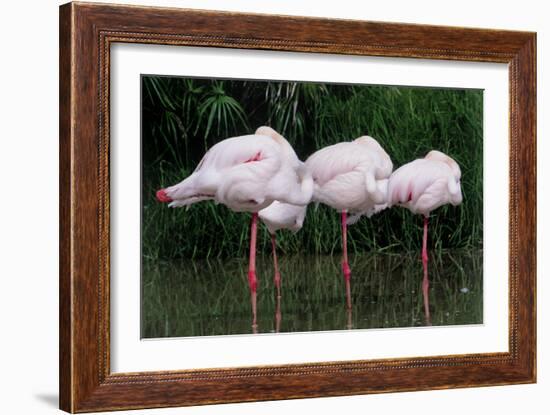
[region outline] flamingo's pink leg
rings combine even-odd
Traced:
[[[342,268],[346,285],[346,290],[347,308],[351,310],[351,292],[350,285],[351,271],[349,265],[347,251],[347,212],[343,210],[341,214],[342,236],[343,253]]]
[[[276,236],[274,232],[271,236],[272,248],[273,259],[274,265],[274,283],[276,287],[277,291],[277,298],[281,297],[280,285],[281,287],[281,278],[278,267],[278,263],[276,249]]]
[[[423,294],[424,305],[425,315],[427,325],[431,325],[431,320],[429,306],[429,291],[428,268],[428,257],[427,248],[428,226],[428,216],[424,216],[424,229],[423,238],[422,257],[423,269],[424,273],[422,286]]]
[[[257,282],[256,273],[256,250],[257,228],[257,224],[258,212],[252,212],[250,245],[249,264],[248,278],[251,296],[251,301],[253,317],[252,327],[255,330],[257,326],[256,301]]]

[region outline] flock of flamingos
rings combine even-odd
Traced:
[[[157,191],[156,196],[160,202],[168,203],[170,207],[180,207],[207,200],[223,204],[235,212],[252,212],[248,279],[251,296],[253,328],[257,327],[256,310],[256,240],[258,216],[271,233],[275,276],[274,280],[279,299],[281,282],[276,253],[276,231],[283,229],[298,231],[302,227],[309,202],[324,203],[341,213],[342,240],[343,248],[342,269],[346,285],[346,306],[351,311],[350,270],[347,252],[347,226],[357,222],[361,216],[369,217],[386,208],[401,206],[424,217],[422,257],[424,275],[422,287],[426,323],[430,324],[427,240],[429,213],[444,204],[458,205],[462,202],[461,171],[454,159],[434,149],[423,158],[415,160],[393,171],[393,164],[389,156],[374,138],[365,135],[350,142],[341,142],[318,150],[304,162],[299,160],[294,150],[287,140],[270,127],[263,126],[257,129],[255,134],[228,138],[219,142],[208,150],[192,174],[180,183]]]

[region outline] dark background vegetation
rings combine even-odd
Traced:
[[[441,150],[455,159],[462,168],[463,203],[460,207],[445,206],[433,213],[430,222],[430,246],[436,250],[455,248],[482,249],[483,179],[483,92],[479,90],[309,83],[195,79],[175,77],[142,76],[142,252],[145,260],[169,260],[183,258],[221,258],[246,256],[250,215],[232,212],[224,206],[205,201],[185,209],[169,209],[155,200],[155,190],[177,183],[190,174],[208,148],[224,138],[253,133],[260,125],[269,125],[286,137],[302,160],[319,148],[342,141],[349,141],[362,135],[369,135],[377,139],[391,157],[395,168],[424,155],[431,149]],[[405,209],[393,208],[350,226],[348,243],[352,252],[376,251],[401,252],[421,249],[422,220]],[[341,239],[338,213],[322,204],[316,208],[311,204],[303,228],[299,233],[279,232],[278,241],[281,254],[289,253],[332,254],[340,251]],[[268,252],[270,247],[266,229],[261,227],[258,249]]]

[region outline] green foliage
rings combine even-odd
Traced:
[[[143,256],[148,259],[245,257],[247,248],[249,215],[232,212],[224,206],[205,201],[185,209],[170,209],[154,200],[155,189],[179,182],[193,171],[207,149],[223,138],[252,133],[261,125],[270,125],[288,139],[301,159],[324,146],[366,135],[376,138],[389,154],[396,168],[437,148],[455,159],[462,168],[463,203],[460,207],[445,206],[433,213],[430,222],[430,246],[437,248],[482,248],[483,191],[483,95],[481,90],[306,83],[195,79],[151,76],[143,76],[142,81],[142,144]],[[392,208],[349,227],[350,250],[396,252],[420,249],[422,234],[422,220],[404,209]],[[338,213],[325,206],[310,205],[303,229],[299,233],[279,232],[278,241],[282,254],[300,253],[329,254],[340,251],[341,238]],[[262,227],[259,240],[261,250],[268,252],[270,247],[267,231]]]

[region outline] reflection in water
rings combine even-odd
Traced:
[[[281,322],[282,318],[281,309],[281,295],[277,295],[276,305],[275,316],[275,332],[278,333],[280,332]]]
[[[279,268],[284,280],[280,299],[276,294],[273,278],[273,267],[270,256],[259,256],[256,264],[258,279],[258,300],[257,333],[295,332],[421,326],[425,324],[422,291],[422,263],[417,254],[372,254],[350,255],[350,265],[354,271],[351,284],[352,309],[346,310],[345,283],[341,275],[339,258],[326,256],[284,256],[279,258]],[[246,258],[222,261],[182,261],[158,264],[144,263],[142,281],[142,334],[143,338],[243,334],[251,333],[251,314],[246,269]],[[430,256],[430,297],[431,321],[433,325],[479,324],[483,322],[482,291],[482,251],[448,251],[435,253]]]

